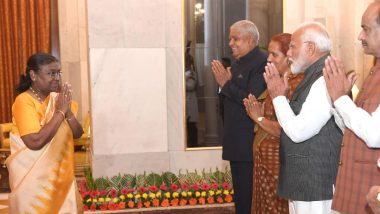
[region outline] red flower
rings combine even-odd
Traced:
[[[184,183],[181,183],[181,189],[187,191],[189,189],[188,184]]]
[[[230,188],[230,184],[226,182],[225,181],[222,185],[222,186],[224,190],[229,190]]]
[[[90,192],[90,197],[92,198],[96,198],[97,196],[97,191],[93,190]]]
[[[147,189],[145,187],[141,187],[137,190],[141,193],[143,193],[147,192]]]
[[[211,187],[214,191],[215,190],[219,188],[219,184],[216,182],[214,182]]]
[[[89,195],[89,192],[85,191],[82,191],[81,193],[81,197],[84,198],[88,195]]]
[[[128,192],[132,193],[136,190],[134,188],[130,188],[129,190],[128,188]]]
[[[158,189],[155,185],[151,186],[149,188],[151,192],[155,193],[159,190]]]
[[[197,183],[196,183],[192,185],[192,189],[196,191],[198,191],[200,189],[200,185]]]
[[[124,188],[121,190],[121,194],[126,195],[128,194],[128,189]]]
[[[164,184],[163,183],[160,187],[161,190],[163,191],[167,191],[168,187]]]
[[[88,211],[89,209],[89,207],[87,205],[83,205],[84,211]]]
[[[202,186],[202,190],[208,191],[210,189],[210,185],[204,182],[203,182]]]
[[[181,199],[179,205],[181,206],[185,206],[187,204],[187,200],[185,199]]]
[[[81,186],[79,189],[80,192],[86,192],[87,191],[86,188]]]
[[[90,205],[90,209],[91,211],[95,211],[96,209],[96,203],[95,205],[94,203]]]
[[[128,206],[129,208],[133,208],[135,205],[135,204],[132,200],[128,202]]]
[[[189,204],[192,205],[196,205],[197,203],[197,199],[193,198],[192,197],[189,201]]]
[[[208,196],[207,201],[209,204],[213,204],[215,202],[213,197],[209,197]]]
[[[86,179],[82,179],[81,184],[80,182],[80,187],[85,187],[86,183]]]
[[[158,207],[160,204],[159,200],[156,198],[154,199],[153,200],[153,205],[154,207]]]
[[[179,201],[179,199],[177,198],[173,199],[172,198],[171,202],[170,202],[173,207],[176,207],[178,205]]]
[[[119,205],[119,209],[125,209],[126,207],[126,203],[124,202],[120,202]]]
[[[117,196],[117,192],[113,187],[110,191],[110,193],[109,193],[112,198],[116,197]]]
[[[223,203],[224,202],[222,197],[218,197],[217,200],[218,203]]]
[[[114,203],[110,203],[109,205],[108,203],[108,209],[111,210],[116,210],[120,207],[118,205]]]
[[[108,204],[104,203],[100,206],[100,210],[103,211],[107,210],[107,205]]]
[[[225,197],[225,201],[229,203],[230,202],[232,202],[233,198],[231,195],[226,195]]]
[[[111,210],[115,210],[115,204],[111,203],[109,204],[108,205],[108,209]]]
[[[171,183],[171,188],[173,192],[176,192],[178,189],[178,185],[174,183],[172,185]]]
[[[137,206],[138,208],[142,208],[143,205],[141,200],[140,200],[137,202]]]
[[[150,201],[146,201],[145,203],[144,201],[144,206],[148,208],[149,206],[150,208],[151,202]]]
[[[161,203],[161,206],[163,207],[167,207],[171,204],[169,204],[169,200],[168,199],[164,199]]]
[[[199,204],[204,205],[205,205],[206,201],[204,197],[200,197],[202,198],[199,198]]]
[[[104,188],[103,190],[101,190],[100,194],[103,198],[104,197],[107,195],[107,192]]]

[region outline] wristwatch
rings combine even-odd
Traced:
[[[261,122],[266,118],[264,117],[259,117],[256,119],[260,122]]]

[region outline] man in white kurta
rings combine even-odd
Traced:
[[[340,145],[343,133],[334,120],[334,112],[322,73],[325,60],[331,49],[331,42],[325,27],[318,23],[304,23],[293,33],[288,54],[292,73],[296,74],[303,72],[305,77],[296,90],[292,100],[288,101],[285,96],[287,89],[287,78],[281,80],[274,65],[268,64],[264,77],[267,83],[268,90],[273,99],[273,103],[278,120],[282,128],[280,152],[281,164],[278,193],[282,197],[289,198],[289,213],[307,214],[322,214],[331,212],[331,202],[339,159]]]

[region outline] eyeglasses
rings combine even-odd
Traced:
[[[294,43],[290,43],[289,45],[289,49],[297,48],[296,47]],[[311,41],[303,41],[305,42],[301,42],[304,43],[314,43]]]
[[[50,78],[55,79],[56,78],[60,78],[62,74],[62,72],[60,71],[53,71],[51,72],[46,72],[48,73],[40,72],[42,73],[50,76]]]

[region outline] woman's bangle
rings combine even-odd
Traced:
[[[64,120],[65,118],[65,113],[61,110],[56,110],[56,112],[60,113],[63,117]]]

